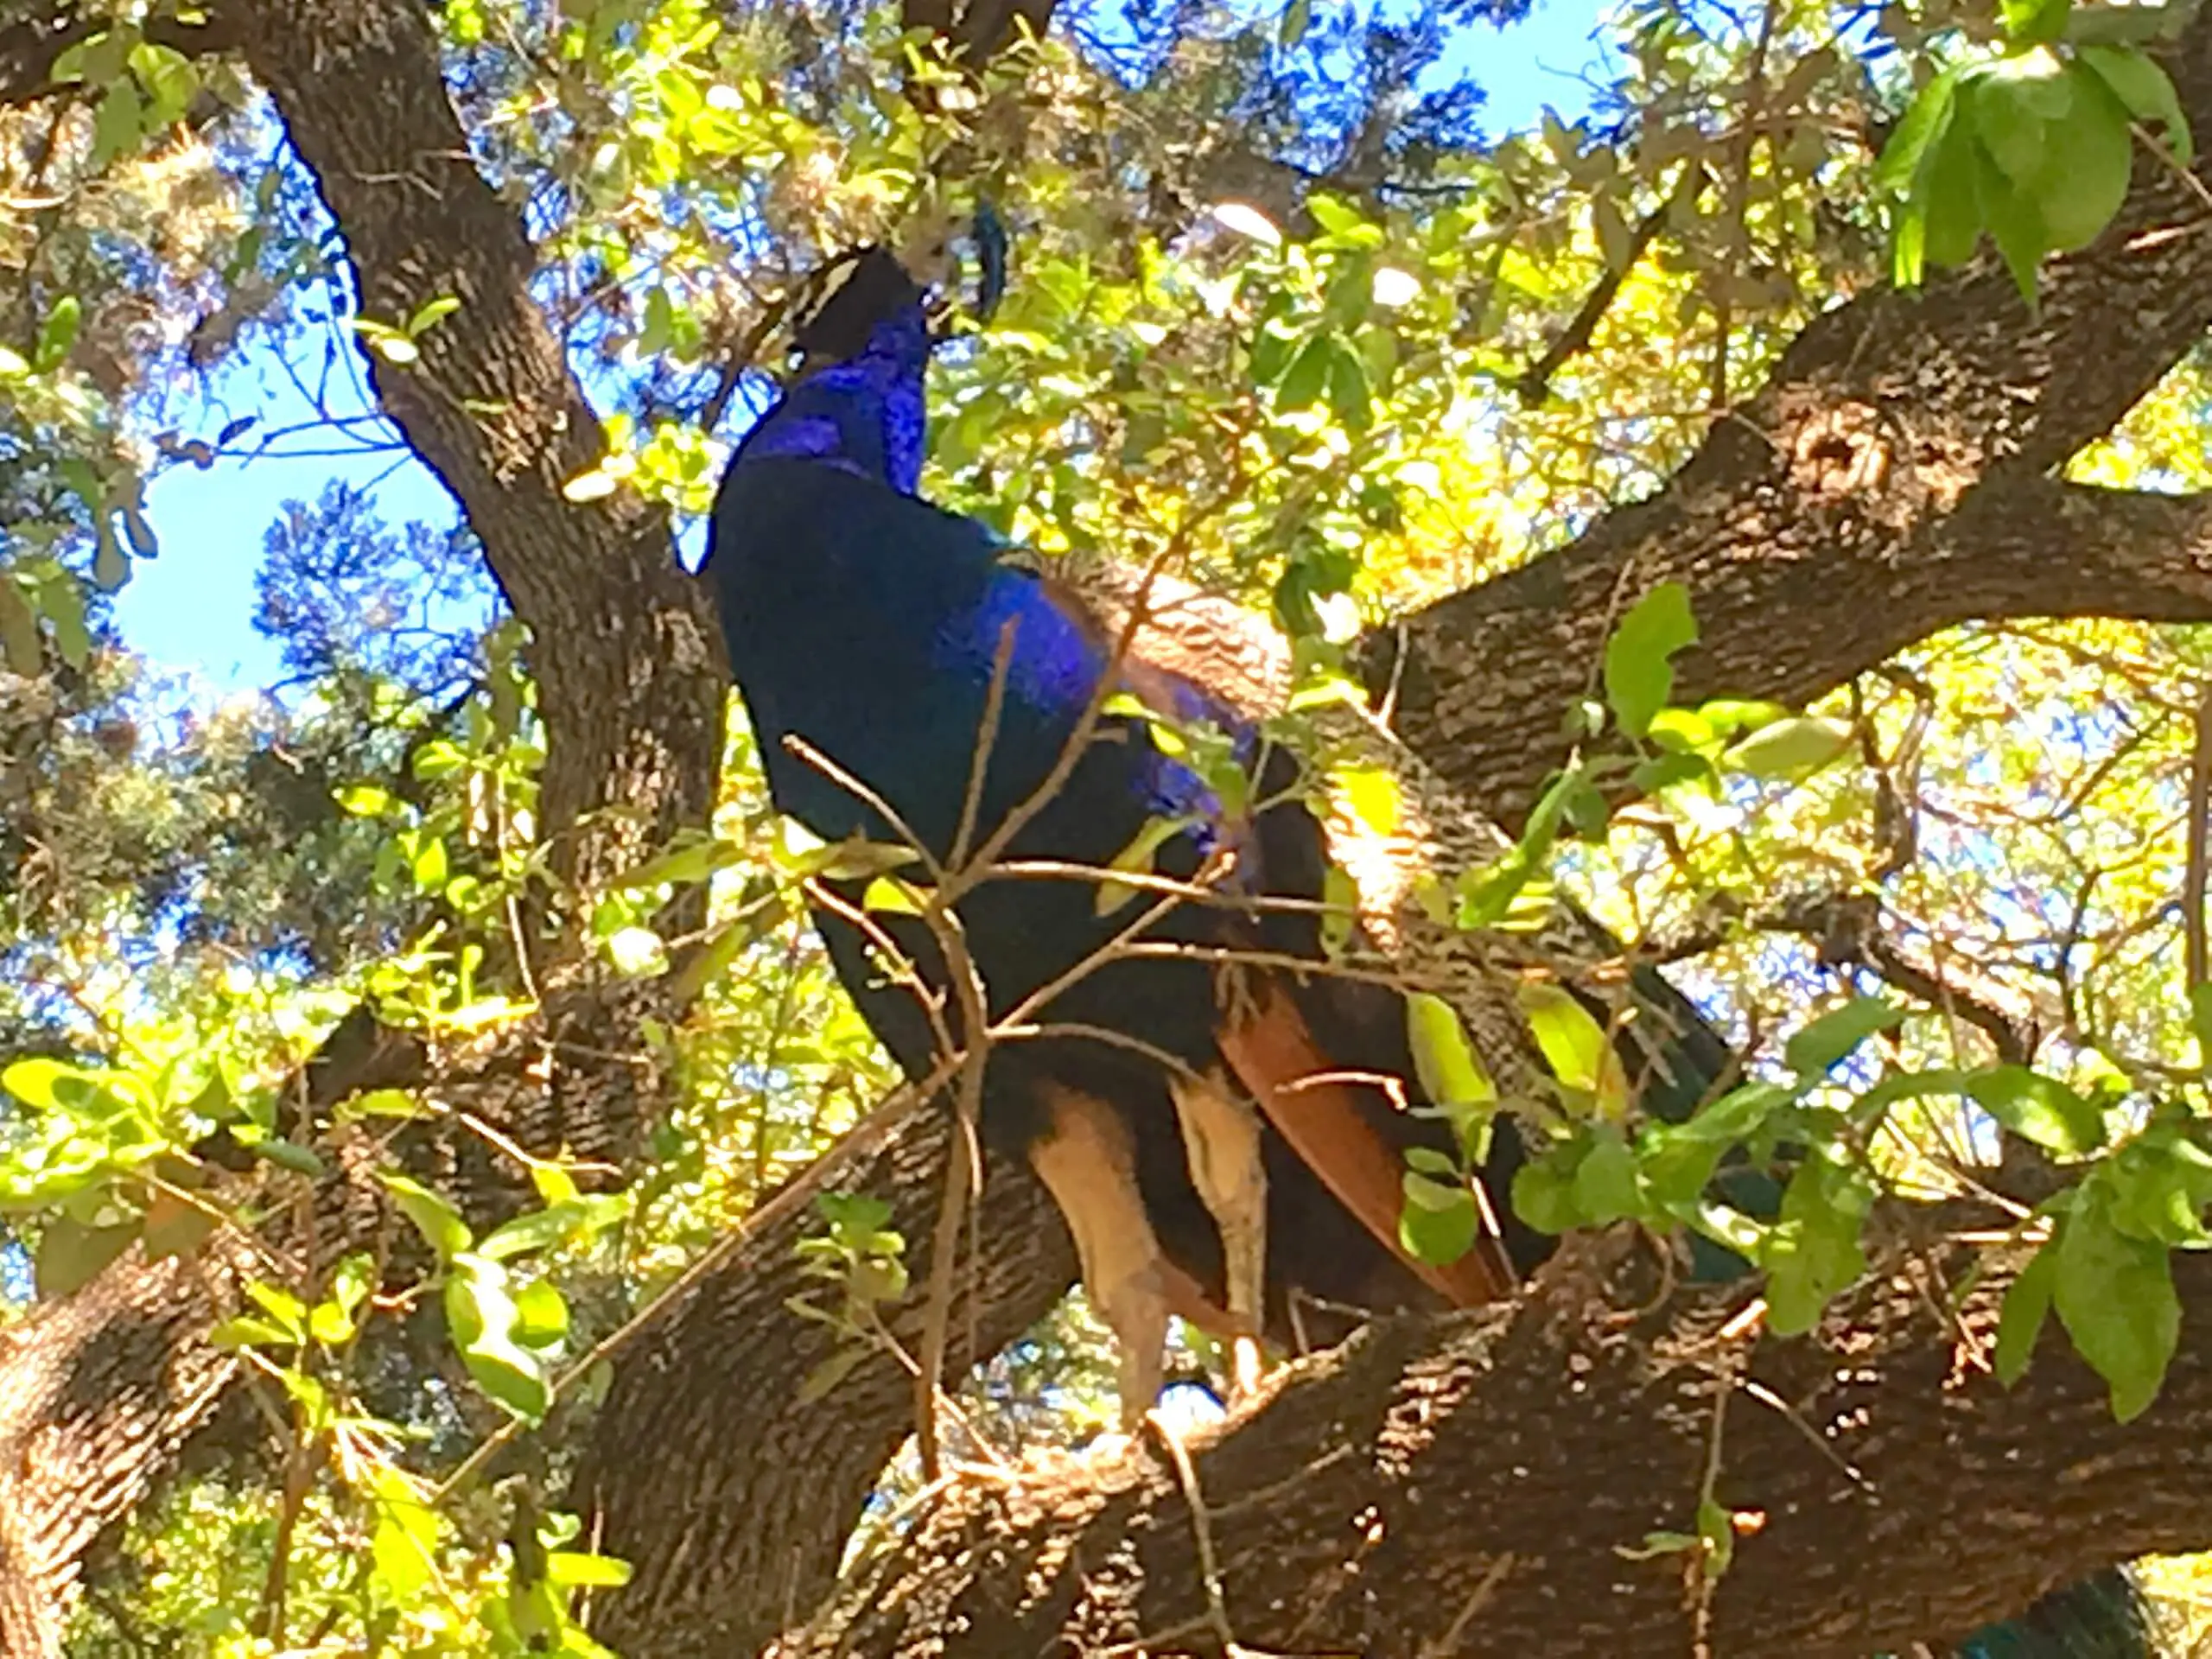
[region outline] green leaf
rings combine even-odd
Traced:
[[[1329,389],[1332,367],[1338,351],[1333,338],[1325,333],[1312,336],[1293,359],[1275,391],[1276,407],[1286,411],[1309,408]]]
[[[257,1280],[249,1280],[244,1286],[245,1294],[296,1340],[303,1338],[307,1331],[307,1306],[300,1298],[283,1287]]]
[[[256,1123],[240,1122],[229,1126],[232,1139],[255,1156],[286,1170],[312,1179],[319,1179],[328,1173],[323,1160],[311,1149],[282,1136],[270,1133]]]
[[[374,785],[356,784],[342,787],[334,792],[334,798],[341,810],[353,816],[374,818],[391,815],[396,805],[394,798],[388,791]]]
[[[65,295],[56,301],[43,323],[32,363],[35,371],[48,374],[62,365],[79,334],[82,312],[81,303],[76,295]]]
[[[458,297],[448,295],[436,297],[424,303],[403,325],[404,332],[411,337],[419,335],[460,308],[462,303]]]
[[[89,659],[92,643],[86,620],[83,592],[77,580],[65,571],[57,570],[40,588],[40,607],[53,631],[55,645],[65,664],[73,670],[81,671]]]
[[[1427,992],[1408,995],[1406,1002],[1407,1033],[1421,1090],[1429,1101],[1439,1103],[1480,1104],[1497,1101],[1498,1095],[1455,1010],[1441,998]]]
[[[1785,1046],[1785,1060],[1801,1077],[1810,1077],[1824,1073],[1847,1057],[1872,1035],[1897,1027],[1905,1018],[1904,1010],[1878,997],[1858,996],[1824,1014],[1791,1036]]]
[[[1328,396],[1332,413],[1346,431],[1355,434],[1364,433],[1371,424],[1373,394],[1365,364],[1361,357],[1338,341],[1332,341],[1335,347],[1329,367]]]
[[[1644,1206],[1638,1179],[1638,1160],[1617,1130],[1607,1125],[1580,1163],[1575,1173],[1573,1191],[1576,1207],[1584,1224],[1598,1227],[1643,1213]]]
[[[1706,1552],[1701,1570],[1708,1581],[1718,1580],[1728,1572],[1732,1563],[1736,1541],[1732,1515],[1726,1507],[1709,1497],[1700,1500],[1697,1514],[1699,1539]]]
[[[2046,159],[2052,123],[2064,119],[2071,99],[2063,66],[2047,52],[2035,52],[1990,65],[1967,82],[1961,106],[1986,155],[2014,185],[2032,194]]]
[[[317,1305],[309,1313],[309,1332],[315,1341],[327,1346],[338,1346],[352,1339],[357,1327],[349,1312],[337,1306],[327,1302]]]
[[[2011,1389],[2024,1373],[2051,1305],[2056,1274],[2056,1251],[2051,1243],[2040,1248],[2008,1288],[2003,1300],[1993,1355],[1994,1372],[2005,1386]]]
[[[1885,147],[1875,170],[1875,183],[1879,188],[1902,196],[1912,191],[1923,162],[1936,144],[1948,132],[1955,115],[1959,77],[1956,69],[1940,73],[1918,92]]]
[[[580,1198],[558,1203],[512,1218],[491,1232],[477,1248],[477,1253],[490,1260],[503,1260],[561,1243],[601,1224],[602,1218],[594,1201]]]
[[[2007,1065],[1970,1075],[1966,1081],[1968,1095],[2003,1127],[2043,1147],[2066,1155],[2082,1155],[2095,1150],[2104,1141],[2105,1129],[2102,1113],[2096,1105],[2059,1082],[2019,1065]]]
[[[668,885],[687,885],[700,882],[742,861],[746,849],[738,842],[711,837],[674,849],[644,863],[619,878],[613,885],[620,889],[635,890]]]
[[[1671,579],[1651,588],[1624,615],[1607,644],[1603,664],[1606,698],[1622,728],[1630,736],[1642,738],[1649,730],[1653,718],[1671,699],[1674,677],[1672,658],[1699,638],[1686,586]]]
[[[1924,173],[1923,197],[1926,210],[1925,252],[1929,262],[1947,269],[1962,264],[1974,253],[1982,232],[1978,182],[1979,170],[1988,166],[1971,133],[1956,125],[1931,156]]]
[[[858,836],[834,844],[817,843],[788,856],[783,862],[793,876],[815,876],[830,880],[858,880],[900,869],[917,861],[919,855],[912,849],[891,843],[870,842]],[[795,832],[798,827],[787,819],[785,825]]]
[[[375,1465],[368,1484],[377,1517],[372,1541],[372,1560],[378,1580],[397,1605],[411,1605],[436,1580],[435,1562],[445,1524],[435,1508],[424,1499],[410,1477],[391,1464]]]
[[[2125,1423],[2139,1414],[2156,1397],[2177,1343],[2180,1308],[2171,1278],[2170,1254],[2164,1245],[2127,1236],[2113,1227],[2105,1205],[2094,1199],[2078,1204],[2065,1220],[2056,1243],[2057,1259],[2053,1301],[2062,1322],[2083,1357],[2107,1380],[2115,1419]]]
[[[95,169],[105,168],[111,160],[138,145],[143,130],[143,106],[136,85],[127,79],[118,79],[110,85],[95,113],[91,163]]]
[[[456,1209],[447,1198],[407,1175],[394,1172],[381,1172],[378,1179],[440,1259],[448,1261],[469,1248],[474,1236]]]
[[[541,1278],[525,1285],[515,1295],[516,1322],[514,1332],[516,1341],[531,1349],[553,1348],[565,1340],[570,1327],[569,1313],[563,1296],[550,1281]]]
[[[42,1231],[35,1262],[35,1282],[39,1296],[48,1300],[67,1296],[87,1283],[117,1259],[140,1235],[143,1224],[140,1217],[111,1226],[86,1227],[61,1215],[48,1220]]]
[[[424,838],[416,851],[412,861],[411,873],[418,893],[434,893],[442,889],[448,879],[448,868],[445,843],[442,836],[430,836]]]
[[[1751,777],[1763,779],[1800,779],[1839,759],[1847,750],[1853,729],[1844,722],[1822,717],[1802,716],[1779,721],[1759,729],[1730,749],[1723,757],[1724,766]]]
[[[519,1317],[504,1268],[465,1252],[454,1258],[443,1295],[448,1325],[465,1365],[485,1395],[532,1425],[542,1421],[551,1402],[550,1385],[542,1357],[516,1339]]]
[[[0,1072],[0,1086],[35,1109],[59,1112],[80,1112],[103,1085],[99,1075],[43,1057],[15,1061]]]
[[[1733,1144],[1758,1134],[1773,1113],[1794,1101],[1800,1090],[1766,1082],[1746,1083],[1700,1108],[1687,1122],[1670,1129],[1673,1134],[1719,1145]]]
[[[2008,36],[2015,45],[2035,45],[2057,41],[2063,34],[2072,0],[2000,0],[2000,10]]]
[[[1813,1328],[1829,1300],[1853,1282],[1866,1268],[1859,1234],[1874,1198],[1872,1189],[1861,1175],[1818,1155],[1802,1163],[1784,1192],[1777,1220],[1768,1230],[1760,1256],[1768,1274],[1768,1325],[1778,1337],[1800,1334]]]
[[[2050,156],[2031,189],[2051,251],[2066,252],[2086,246],[2098,237],[2116,217],[2127,194],[2133,172],[2133,148],[2127,107],[2094,70],[2076,66],[2069,69],[2068,79],[2076,89],[2072,116],[2055,130],[2063,148]]]
[[[1409,1255],[1431,1265],[1443,1266],[1463,1258],[1473,1247],[1479,1231],[1480,1216],[1472,1196],[1462,1184],[1447,1184],[1408,1170],[1403,1177],[1406,1202],[1400,1213],[1399,1240]]]
[[[28,679],[41,675],[44,665],[43,651],[37,618],[18,582],[10,575],[0,571],[0,649],[11,672]]]
[[[209,1334],[208,1340],[216,1347],[232,1350],[248,1347],[273,1347],[298,1346],[301,1339],[271,1322],[250,1315],[238,1315],[221,1321]]]
[[[202,86],[199,70],[190,59],[171,48],[141,41],[130,53],[130,65],[149,95],[149,129],[169,126],[184,117]]]
[[[2088,45],[2078,48],[2075,60],[2099,76],[2134,119],[2162,127],[2173,157],[2185,165],[2193,158],[2192,132],[2171,80],[2163,67],[2144,53],[2133,48]]]
[[[1516,987],[1516,999],[1549,1068],[1562,1084],[1587,1096],[1599,1116],[1618,1118],[1629,1105],[1627,1078],[1604,1029],[1573,994],[1554,984],[1525,981]]]
[[[1157,853],[1161,847],[1192,825],[1193,820],[1184,817],[1154,817],[1145,822],[1133,839],[1112,857],[1107,868],[1122,873],[1149,875],[1154,873]],[[1094,913],[1101,917],[1110,915],[1135,899],[1142,890],[1127,882],[1102,880],[1094,898]],[[1155,726],[1155,739],[1160,734]]]
[[[1974,172],[1976,213],[1993,239],[2024,302],[2033,313],[2036,303],[2037,268],[2048,245],[2048,233],[2032,196],[2016,188],[2004,172],[1977,146],[1978,164]]]
[[[628,1584],[633,1573],[629,1563],[616,1558],[575,1551],[554,1551],[546,1557],[546,1572],[548,1582],[569,1587],[594,1588],[615,1588]]]
[[[921,916],[925,911],[922,896],[912,885],[894,876],[883,875],[873,878],[863,891],[862,906],[864,910],[874,912]]]
[[[1510,1192],[1515,1212],[1532,1228],[1545,1234],[1563,1234],[1573,1229],[1580,1218],[1573,1189],[1573,1179],[1584,1149],[1579,1146],[1557,1147],[1515,1172]]]
[[[381,1089],[365,1092],[352,1097],[341,1104],[340,1114],[346,1117],[384,1117],[401,1119],[415,1119],[428,1116],[428,1109],[413,1093],[401,1089]]]
[[[1354,206],[1342,198],[1323,192],[1316,192],[1307,198],[1306,207],[1316,222],[1329,236],[1344,238],[1359,239],[1378,229]]]

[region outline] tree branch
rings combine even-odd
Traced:
[[[1916,1261],[1962,1283],[1973,1246],[1915,1249],[1861,1282],[1812,1338],[1777,1341],[1730,1334],[1749,1287],[1688,1287],[1647,1314],[1657,1274],[1649,1251],[1620,1233],[1573,1241],[1510,1309],[1377,1325],[1342,1350],[1294,1368],[1263,1404],[1191,1446],[1229,1624],[1240,1644],[1263,1651],[1361,1653],[1384,1659],[1478,1652],[1672,1658],[1692,1647],[1692,1554],[1648,1548],[1653,1533],[1691,1533],[1719,1400],[1727,1411],[1716,1497],[1740,1517],[1734,1562],[1712,1594],[1711,1652],[1846,1659],[1963,1634],[2132,1554],[2201,1547],[2212,1535],[2211,1455],[2199,1430],[2212,1416],[2212,1262],[2178,1255],[2186,1336],[2158,1405],[2130,1426],[2114,1423],[2103,1385],[2049,1332],[2024,1380],[2008,1393],[1980,1366],[2007,1273],[1976,1283],[1955,1326],[1938,1318]],[[889,1555],[855,1574],[847,1603],[802,1652],[892,1656],[1214,1648],[1192,1499],[1166,1459],[1147,1454],[1107,1468],[969,1482],[948,1492]]]
[[[1865,967],[1896,988],[1985,1033],[1999,1060],[2011,1064],[2028,1064],[2043,1033],[2037,1010],[2012,1007],[2016,1001],[1962,963],[1942,965],[1924,960],[1883,926],[1883,900],[1878,893],[1827,892],[1790,898],[1745,919],[1732,915],[1701,918],[1688,927],[1652,940],[1637,956],[1658,965],[1682,961],[1713,950],[1744,930],[1794,935],[1815,942],[1817,958],[1825,968]]]
[[[1878,286],[1806,326],[1760,395],[1719,423],[1698,453],[1657,497],[1609,514],[1574,543],[1489,583],[1438,602],[1366,646],[1369,681],[1379,690],[1395,677],[1400,730],[1438,768],[1503,820],[1517,823],[1563,753],[1555,721],[1529,718],[1529,709],[1563,709],[1582,691],[1617,599],[1672,578],[1688,586],[1702,639],[1681,659],[1680,694],[1809,701],[1934,628],[1977,614],[2114,613],[2111,592],[2073,581],[2062,554],[2027,572],[2025,550],[2054,544],[2020,510],[2053,470],[2114,424],[2212,326],[2212,238],[2201,197],[2149,158],[2139,158],[2137,185],[2120,222],[2091,249],[2045,269],[2040,315],[2031,319],[1993,259],[1916,294]],[[2125,556],[2116,540],[2097,539],[2113,561],[2133,570],[2144,615],[2212,617],[2203,584]],[[2193,124],[2212,127],[2212,21],[2198,19],[2166,60]],[[2113,509],[2152,518],[2158,509],[2139,499]]]
[[[458,296],[462,306],[419,337],[420,359],[402,367],[369,353],[379,406],[461,505],[507,600],[537,642],[531,656],[551,741],[543,793],[559,874],[586,887],[604,881],[675,826],[705,822],[718,766],[728,675],[709,596],[676,563],[666,513],[631,493],[582,505],[565,499],[562,486],[602,457],[603,430],[530,289],[538,262],[518,218],[481,176],[445,87],[429,14],[410,0],[327,0],[307,28],[287,0],[232,0],[222,15],[239,28],[248,66],[269,92],[344,236],[365,318],[397,324],[439,296]]]

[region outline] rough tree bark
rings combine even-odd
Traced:
[[[1778,1341],[1731,1331],[1753,1287],[1684,1288],[1659,1301],[1654,1255],[1619,1233],[1571,1243],[1515,1306],[1439,1319],[1390,1321],[1287,1376],[1261,1407],[1193,1440],[1188,1478],[1156,1443],[1109,1463],[965,1481],[855,1580],[848,1600],[793,1652],[885,1659],[1065,1652],[1219,1651],[1227,1636],[1256,1651],[1430,1659],[1454,1654],[1543,1654],[1547,1659],[1671,1659],[1688,1651],[1853,1659],[1979,1628],[2126,1554],[2194,1548],[2212,1535],[2204,1479],[2212,1470],[2212,1263],[2192,1255],[2180,1273],[2190,1332],[2158,1405],[2128,1427],[2114,1423],[2103,1384],[2050,1332],[2018,1387],[2007,1393],[1985,1367],[2006,1272],[1987,1274],[1950,1322],[1938,1304],[1979,1257],[1971,1247],[1910,1249],[1860,1282],[1811,1338]],[[1732,1565],[1707,1595],[1681,1552],[1649,1553],[1649,1534],[1692,1531],[1724,1395],[1715,1499],[1741,1517]]]
[[[381,405],[460,501],[516,614],[528,624],[550,743],[540,801],[561,874],[587,887],[622,868],[675,826],[703,823],[714,794],[728,679],[709,601],[674,561],[665,518],[640,506],[569,504],[559,486],[601,455],[600,426],[528,289],[537,262],[518,221],[480,175],[444,86],[430,17],[410,0],[331,0],[309,7],[237,0],[192,28],[162,26],[181,48],[242,50],[340,224],[365,316],[401,320],[432,297],[451,293],[464,304],[423,339],[418,364],[374,369]],[[149,1266],[133,1251],[76,1297],[33,1311],[0,1351],[0,1656],[55,1656],[83,1548],[101,1529],[129,1512],[213,1407],[234,1368],[202,1340],[236,1288],[214,1264],[205,1280],[172,1262]],[[556,947],[537,968],[548,1011],[447,1082],[526,1147],[618,1160],[634,1156],[651,1082],[618,1056],[633,1051],[641,999],[563,972]],[[0,32],[0,99],[37,96],[55,56],[88,27],[54,4]],[[476,1215],[510,1208],[526,1185],[464,1147],[422,1150],[458,1160]]]
[[[1409,620],[1400,697],[1407,734],[1430,760],[1510,821],[1549,762],[1550,709],[1580,690],[1617,592],[1675,575],[1689,583],[1705,632],[1685,689],[1805,699],[1934,628],[1967,616],[2078,612],[2212,620],[2200,508],[2053,485],[2050,469],[2111,423],[2199,337],[2212,313],[2212,259],[2196,196],[2146,175],[2122,229],[2053,274],[2033,325],[2001,276],[1974,274],[1916,297],[1870,291],[1809,326],[1759,397],[1729,418],[1658,499],[1610,515],[1573,547]],[[395,319],[443,292],[465,304],[426,337],[419,365],[378,372],[385,407],[462,503],[512,604],[533,631],[553,748],[544,815],[575,876],[602,876],[655,830],[702,817],[715,768],[724,682],[702,600],[672,562],[664,523],[636,507],[567,504],[558,484],[596,459],[595,422],[527,292],[533,257],[520,225],[478,175],[413,0],[227,0],[198,45],[241,45],[338,219],[369,317]],[[1681,1524],[1711,1382],[1694,1360],[1716,1309],[1678,1299],[1664,1327],[1589,1325],[1613,1278],[1599,1270],[1494,1324],[1398,1327],[1300,1381],[1201,1462],[1211,1504],[1248,1498],[1219,1528],[1240,1635],[1278,1630],[1243,1552],[1261,1531],[1332,1582],[1363,1491],[1403,1503],[1356,1570],[1452,1597],[1422,1629],[1440,1634],[1510,1550],[1482,1609],[1539,1651],[1565,1651],[1602,1623],[1628,1651],[1647,1612],[1682,1626],[1660,1567],[1629,1567],[1605,1552],[1648,1527]],[[2212,1507],[2187,1459],[2206,1389],[2202,1349],[2184,1353],[2164,1407],[2121,1436],[2075,1367],[2047,1355],[2023,1395],[2099,1452],[2077,1469],[2036,1415],[1975,1382],[1946,1391],[1953,1342],[1878,1281],[1847,1307],[1837,1350],[1880,1383],[1832,1398],[1833,1351],[1759,1352],[1759,1372],[1815,1423],[1829,1408],[1881,1413],[1852,1453],[1877,1471],[1885,1504],[1847,1526],[1821,1528],[1833,1471],[1777,1412],[1737,1402],[1729,1468],[1774,1517],[1715,1607],[1729,1631],[1749,1607],[1817,1643],[1972,1623],[2115,1554],[2212,1538]],[[604,1547],[639,1564],[632,1589],[605,1605],[604,1633],[642,1655],[743,1653],[792,1622],[829,1583],[868,1483],[907,1427],[908,1389],[889,1364],[866,1366],[823,1403],[800,1395],[829,1338],[783,1309],[800,1219],[760,1230],[627,1357],[588,1448],[579,1491],[607,1517]],[[2,1350],[0,1618],[68,1583],[84,1534],[135,1502],[221,1385],[197,1338],[206,1307],[132,1265],[70,1301],[37,1311]],[[1044,1313],[1071,1276],[1066,1243],[1032,1185],[995,1171],[970,1311],[982,1348]],[[1192,1612],[1183,1522],[1155,1467],[1138,1491],[1071,1502],[1139,1530],[1128,1617],[1154,1630]],[[891,1196],[909,1236],[925,1237],[941,1168],[942,1124],[921,1119],[883,1152],[817,1176]],[[962,1576],[948,1548],[907,1580],[963,1615],[1034,1624],[1010,1579]],[[1886,1594],[1923,1516],[1960,1523],[1967,1505],[1982,1517],[1943,1575]],[[36,59],[67,27],[55,4],[0,41],[0,97],[35,95]],[[2172,66],[2198,130],[2212,131],[2212,25],[2196,24]],[[563,1087],[578,1116],[635,1119],[638,1080],[573,1071]],[[1314,1615],[1356,1604],[1381,1641],[1410,1640],[1411,1620],[1355,1585]],[[1065,1510],[1040,1497],[998,1547],[1033,1560]],[[0,1626],[0,1655],[54,1653],[52,1618]],[[1556,1533],[1516,1532],[1497,1494],[1519,1491]],[[863,1624],[868,1651],[901,1651],[905,1635]],[[2190,1275],[2190,1305],[2212,1317],[2212,1288]],[[1926,1491],[1919,1464],[1952,1471],[1948,1490]],[[1270,1469],[1293,1482],[1281,1499],[1256,1497]],[[564,834],[597,806],[605,835]]]

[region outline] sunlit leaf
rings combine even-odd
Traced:
[[[2130,1237],[2116,1230],[2101,1203],[2078,1204],[2065,1220],[2055,1245],[2057,1258],[2052,1298],[2061,1320],[2082,1356],[2107,1380],[2115,1417],[2123,1423],[2140,1414],[2156,1397],[2177,1343],[2181,1312],[2164,1245]]]
[[[1654,716],[1671,699],[1674,677],[1673,658],[1699,638],[1686,587],[1670,580],[1649,588],[1621,618],[1605,647],[1604,673],[1607,699],[1624,731],[1632,737],[1642,737],[1649,731]]]

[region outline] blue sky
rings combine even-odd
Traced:
[[[279,676],[278,650],[252,630],[253,582],[265,531],[288,499],[314,500],[329,479],[375,488],[381,515],[395,524],[416,518],[444,526],[455,518],[456,507],[437,479],[417,461],[385,453],[291,457],[274,453],[249,461],[223,461],[207,470],[174,465],[148,489],[148,514],[161,540],[160,557],[136,563],[132,581],[116,598],[116,615],[126,642],[157,664],[189,672],[200,690],[216,694],[268,684]],[[1498,132],[1532,124],[1548,105],[1571,117],[1586,105],[1587,90],[1580,77],[1600,59],[1591,35],[1599,9],[1594,0],[1555,0],[1505,30],[1469,29],[1463,58],[1489,92],[1489,128]],[[255,415],[262,434],[308,422],[316,411],[270,349],[245,350],[197,405],[177,412],[181,436],[208,439],[235,416]],[[342,417],[366,414],[359,366],[331,376],[325,411]],[[337,447],[323,435],[308,434],[289,446],[323,452]]]

